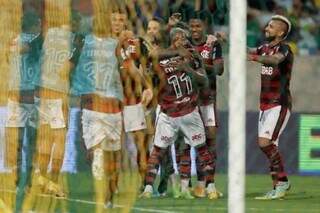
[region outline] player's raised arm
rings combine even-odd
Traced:
[[[222,54],[222,48],[220,44],[221,43],[215,42],[214,46],[213,44],[213,49],[214,51],[211,56],[212,63],[205,63],[204,66],[207,73],[212,73],[215,75],[221,76],[223,74],[224,70],[224,62]]]
[[[258,62],[262,64],[271,65],[277,65],[284,61],[285,57],[286,59],[286,53],[279,52],[273,55],[266,55],[248,54],[247,56],[247,60],[250,61],[254,61]]]

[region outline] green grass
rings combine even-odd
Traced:
[[[295,212],[299,213],[308,212],[320,212],[320,177],[296,176],[290,176],[292,187],[289,194],[284,200],[264,201],[260,201],[254,200],[254,197],[262,194],[270,190],[271,181],[268,175],[246,175],[246,212]],[[217,187],[224,193],[224,197],[218,200],[198,199],[193,200],[173,199],[170,195],[170,190],[168,197],[164,198],[140,199],[137,199],[132,208],[131,207],[132,212],[215,212],[227,212],[227,175],[217,175],[216,179]],[[79,176],[73,176],[71,185],[71,198],[85,200],[92,200],[92,186],[89,182],[89,176],[79,179]],[[94,205],[70,201],[69,204],[70,212],[93,212]],[[124,188],[120,189],[120,196],[129,196],[136,197],[131,193],[124,193]],[[133,185],[137,183],[137,180],[132,180],[134,176],[128,176]],[[122,208],[116,208],[113,212],[120,212]],[[73,186],[72,186],[75,183],[79,187]],[[81,186],[85,185],[90,187],[80,187]],[[119,205],[125,205],[127,204],[121,203]],[[117,198],[115,203],[117,204]]]
[[[270,190],[270,185],[271,181],[268,175],[246,175],[246,193],[245,204],[246,212],[294,212],[298,213],[311,212],[320,212],[320,177],[313,176],[290,176],[292,187],[287,197],[283,200],[263,201],[254,200],[254,197],[262,194]],[[191,200],[177,199],[172,198],[169,190],[169,195],[165,198],[137,199],[137,186],[139,182],[137,174],[128,174],[121,179],[120,193],[115,199],[116,208],[105,212],[125,212],[124,207],[130,208],[132,212],[157,212],[161,213],[178,212],[227,212],[227,175],[217,175],[216,180],[218,189],[224,193],[224,197],[218,200],[198,199]],[[88,213],[95,212],[94,192],[92,182],[91,175],[82,173],[75,175],[68,175],[69,195],[68,200],[55,201],[45,198],[41,202],[51,202],[55,207],[55,212],[84,213]]]

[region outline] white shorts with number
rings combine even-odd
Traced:
[[[41,99],[36,97],[35,99],[36,109],[38,110],[39,122],[40,125],[49,124],[52,129],[66,128],[66,124],[63,112],[63,103],[62,99],[49,99],[41,98]]]
[[[124,106],[123,114],[124,120],[124,126],[125,132],[130,132],[139,130],[146,129],[147,126],[146,125],[145,113],[143,107],[141,103],[139,103],[139,104],[127,106]]]
[[[36,127],[36,122],[37,118],[36,117],[36,109],[34,104],[18,103],[20,102],[13,101],[9,99],[8,101],[7,108],[7,112],[6,127],[24,127],[29,126]]]
[[[109,151],[117,151],[121,149],[121,143],[122,121],[122,116],[121,112],[117,113],[105,113],[99,112],[83,109],[82,112],[82,120],[83,136],[85,144],[87,149],[89,149],[101,143],[104,150]]]
[[[272,141],[276,144],[278,144],[278,141],[279,137],[283,131],[286,126],[289,119],[291,113],[290,112],[288,108],[281,106],[277,106],[275,107],[274,107],[264,111],[260,111],[259,116],[259,123],[258,127],[259,137],[270,139]]]
[[[214,104],[213,103],[208,105],[202,106],[200,106],[200,111],[203,122],[206,127],[213,127],[217,126],[216,117],[216,113]]]
[[[186,143],[193,147],[201,144],[205,143],[205,132],[203,122],[199,113],[198,109],[197,107],[194,111],[186,115],[177,117],[171,117],[162,112],[158,114],[156,123],[155,140],[155,145],[162,148],[166,148],[167,147],[175,142],[178,136],[179,132],[180,132],[184,135]]]

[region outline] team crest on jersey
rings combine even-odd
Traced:
[[[202,52],[200,53],[202,57],[202,58],[207,59],[209,59],[210,52],[207,50],[202,50],[204,51],[200,51]]]

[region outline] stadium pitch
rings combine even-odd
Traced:
[[[62,199],[57,199],[50,196],[38,195],[37,200],[33,205],[36,212],[73,213],[87,213],[96,212],[96,208],[101,209],[101,212],[150,212],[161,213],[184,212],[228,212],[227,193],[227,175],[221,174],[217,175],[216,180],[217,186],[219,190],[224,193],[224,197],[217,200],[209,200],[205,198],[189,200],[181,199],[174,199],[171,195],[171,189],[169,188],[168,197],[157,197],[149,199],[138,199],[138,188],[139,178],[137,173],[125,174],[120,182],[119,194],[114,199],[114,209],[104,209],[102,204],[97,204],[94,200],[94,195],[91,176],[89,173],[80,173],[75,175],[70,174],[64,175],[64,180],[69,192],[68,198]],[[246,199],[245,197],[246,212],[291,212],[302,213],[309,212],[313,213],[320,212],[320,184],[319,177],[315,176],[289,176],[292,184],[292,188],[286,197],[282,200],[262,201],[255,200],[254,197],[262,194],[270,190],[270,183],[269,176],[265,175],[246,175]]]

